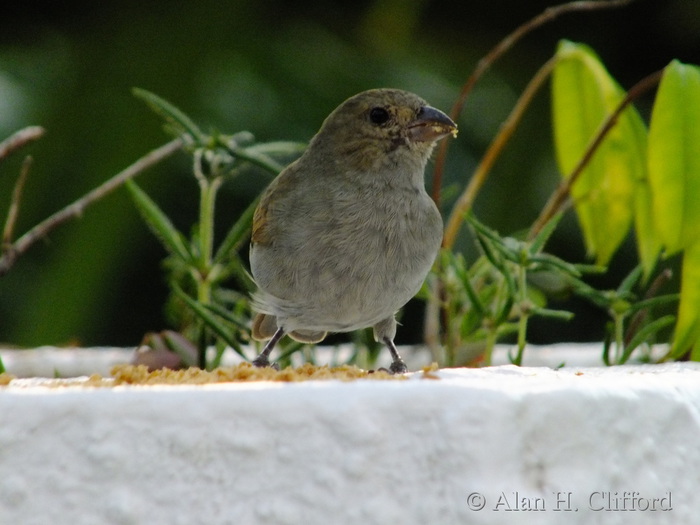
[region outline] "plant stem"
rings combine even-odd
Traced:
[[[36,242],[60,225],[73,218],[80,216],[88,206],[101,199],[127,181],[168,157],[181,148],[182,140],[178,138],[167,143],[144,156],[127,168],[74,202],[49,217],[31,229],[10,246],[3,250],[0,260],[0,276],[6,274],[13,265],[18,257],[23,254]]]
[[[199,226],[200,248],[200,266],[203,271],[210,271],[212,267],[213,257],[214,230],[215,228],[214,221],[215,203],[217,192],[221,185],[222,179],[218,177],[212,180],[204,179],[200,181],[200,217]]]
[[[624,320],[625,314],[615,313],[613,315],[614,319],[615,335],[615,346],[616,344],[614,363],[619,365],[621,358],[624,353]]]
[[[24,186],[30,170],[33,160],[31,156],[27,156],[23,162],[20,173],[13,190],[11,202],[3,232],[2,241],[3,246],[11,245],[14,234],[14,230],[19,212],[21,198]]]
[[[525,265],[522,264],[518,266],[518,281],[520,308],[520,317],[518,321],[518,352],[514,364],[520,366],[522,363],[522,359],[526,345],[527,329],[528,321],[530,314],[530,308],[528,303],[527,288],[527,270]]]
[[[215,204],[217,192],[221,185],[222,178],[207,179],[206,177],[198,177],[200,188],[199,253],[200,258],[197,279],[197,302],[203,305],[212,304],[212,284],[215,277],[213,264],[214,222]],[[199,329],[198,352],[199,368],[206,369],[206,353],[209,341],[206,326],[202,320]]]
[[[471,208],[478,192],[486,180],[493,165],[513,134],[533,98],[550,74],[559,59],[555,56],[546,62],[538,71],[528,84],[507,118],[503,123],[499,132],[493,140],[476,169],[466,188],[457,201],[449,217],[445,230],[443,241],[443,247],[450,249],[454,244],[459,231],[462,225],[464,217]]]
[[[44,128],[37,126],[29,126],[18,131],[0,143],[0,161],[3,160],[15,151],[30,142],[37,140],[43,136],[45,132]]]
[[[458,119],[468,96],[476,83],[485,72],[502,56],[516,44],[519,40],[532,31],[566,13],[572,12],[624,7],[635,0],[611,0],[606,2],[592,0],[571,2],[556,6],[546,8],[543,12],[521,25],[503,39],[482,58],[478,62],[475,68],[465,83],[456,101],[451,110],[450,115],[454,122]],[[441,141],[436,159],[433,178],[432,196],[439,208],[440,202],[440,192],[442,185],[442,178],[447,150],[450,141]]]
[[[494,350],[497,338],[497,332],[496,327],[494,327],[488,331],[486,337],[486,345],[483,356],[483,366],[490,366],[492,363],[493,350]]]

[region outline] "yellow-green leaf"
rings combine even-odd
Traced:
[[[648,169],[652,195],[652,210],[656,229],[668,255],[700,242],[700,68],[674,61],[666,67],[659,87],[652,113],[649,134]]]
[[[610,131],[572,188],[571,193],[589,254],[595,255],[598,264],[605,266],[628,233],[634,213],[637,182],[646,179],[646,128],[640,116],[631,105],[621,115],[616,126]],[[555,144],[558,164],[563,176],[567,177],[578,163],[607,116],[613,112],[625,95],[624,91],[609,74],[594,52],[585,45],[562,41],[556,54],[560,59],[553,73],[552,86],[552,101]],[[645,248],[643,258],[650,259]]]
[[[650,185],[648,179],[638,181],[635,191],[634,214],[634,219],[637,249],[643,272],[645,279],[649,277],[655,268],[661,249],[660,241],[658,237],[653,219],[652,208],[652,198]]]
[[[679,358],[692,347],[691,360],[700,361],[700,242],[686,248],[683,255],[681,283],[681,296],[671,355],[674,358]]]

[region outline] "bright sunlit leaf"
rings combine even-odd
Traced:
[[[572,188],[571,193],[589,254],[594,255],[598,264],[605,266],[628,233],[634,214],[637,184],[646,179],[646,128],[640,116],[630,105],[621,115],[617,124],[608,134]],[[594,52],[585,45],[562,41],[556,53],[560,59],[553,73],[552,92],[554,135],[558,165],[563,176],[568,176],[578,163],[607,116],[612,113],[624,97],[624,91],[609,74]],[[640,249],[640,256],[648,265],[655,247],[645,238],[644,250]]]
[[[649,177],[652,193],[652,209],[655,227],[667,253],[671,254],[692,245],[697,245],[700,240],[700,68],[674,61],[667,66],[660,84],[654,105],[650,124],[648,160]]]

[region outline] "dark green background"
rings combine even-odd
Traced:
[[[134,86],[144,87],[175,103],[206,129],[215,128],[227,133],[245,129],[261,140],[309,140],[325,116],[343,99],[366,88],[389,86],[412,90],[447,111],[477,60],[507,33],[551,3],[540,1],[386,1],[324,2],[253,1],[203,2],[17,2],[4,9],[0,21],[0,138],[31,123],[46,127],[47,136],[22,152],[36,158],[26,190],[19,226],[20,233],[167,140],[157,119],[129,90]],[[166,291],[159,265],[164,252],[142,223],[123,189],[52,234],[26,254],[0,282],[0,342],[21,345],[80,343],[86,345],[135,345],[146,331],[164,329],[163,307]],[[625,88],[674,59],[700,63],[700,2],[689,0],[640,0],[621,10],[571,14],[528,36],[482,80],[459,121],[460,135],[449,151],[448,184],[462,185],[530,76],[553,52],[560,37],[588,43],[600,54],[611,72]],[[549,119],[549,94],[544,92],[538,98],[480,196],[476,210],[481,219],[505,233],[529,226],[557,181]],[[196,216],[197,192],[186,155],[181,154],[138,179],[186,232]],[[578,318],[558,332],[534,324],[531,333],[533,341],[600,338],[604,316],[588,305],[573,303]],[[222,192],[217,225],[223,231],[268,180],[251,178],[232,181]],[[574,218],[567,218],[550,249],[574,261],[584,256]],[[0,164],[0,211],[4,213],[23,154]],[[611,276],[595,284],[609,286],[635,263],[632,241],[615,260]],[[398,342],[417,339],[420,332],[419,305],[411,306]],[[653,98],[649,96],[637,104],[646,119]]]

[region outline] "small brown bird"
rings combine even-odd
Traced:
[[[436,142],[447,135],[456,135],[457,127],[449,117],[412,93],[394,89],[377,89],[363,92],[348,99],[329,115],[303,155],[283,171],[264,192],[254,217],[250,254],[251,271],[259,290],[254,296],[254,308],[259,312],[253,322],[253,337],[258,340],[271,339],[253,363],[257,366],[270,366],[269,356],[277,341],[286,334],[298,341],[313,343],[322,341],[328,332],[347,332],[373,326],[375,340],[385,343],[392,355],[391,373],[405,373],[407,369],[393,342],[396,331],[395,313],[418,292],[434,261],[442,240],[442,221],[439,211],[425,190],[423,177],[426,164]]]

